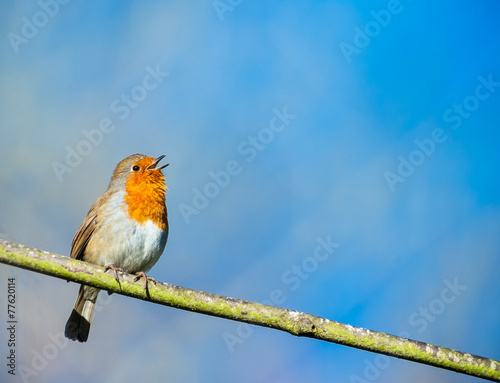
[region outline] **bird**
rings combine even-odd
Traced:
[[[166,156],[162,155],[156,158],[140,154],[133,154],[119,162],[114,171],[107,189],[94,203],[76,232],[72,241],[70,256],[75,259],[103,266],[114,271],[117,281],[119,271],[136,274],[137,278],[144,277],[146,292],[148,292],[148,278],[145,274],[156,264],[163,252],[167,241],[169,230],[167,209],[165,199],[167,188],[162,169],[169,165],[159,166],[159,162]],[[65,337],[85,343],[88,339],[93,312],[100,289],[85,285],[81,285],[75,304],[65,328]]]

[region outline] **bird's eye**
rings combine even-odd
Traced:
[[[140,166],[136,165],[135,164],[132,168],[133,171],[136,172],[140,170]]]

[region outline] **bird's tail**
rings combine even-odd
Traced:
[[[89,334],[91,321],[97,297],[100,290],[93,287],[82,285],[79,291],[74,307],[65,327],[65,336],[72,340],[77,340],[81,342],[86,342]]]

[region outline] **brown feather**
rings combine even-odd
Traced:
[[[89,211],[86,216],[83,222],[78,229],[73,239],[72,243],[70,257],[79,260],[85,260],[84,255],[86,247],[90,239],[92,234],[97,226],[98,219],[96,206],[99,201],[99,198]]]
[[[73,340],[77,340],[81,342],[86,342],[88,338],[92,316],[97,298],[98,294],[100,290],[89,286],[81,285],[75,304],[69,319],[68,319],[65,330],[65,336]]]

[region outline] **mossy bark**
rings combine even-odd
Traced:
[[[287,332],[293,335],[309,337],[433,366],[494,381],[500,381],[500,362],[450,349],[345,324],[301,312],[256,303],[157,282],[149,282],[146,292],[144,280],[136,281],[136,276],[120,273],[118,282],[113,272],[108,272],[102,267],[44,251],[0,240],[0,262],[32,271],[63,279],[96,287],[101,289],[171,307],[275,329]]]

